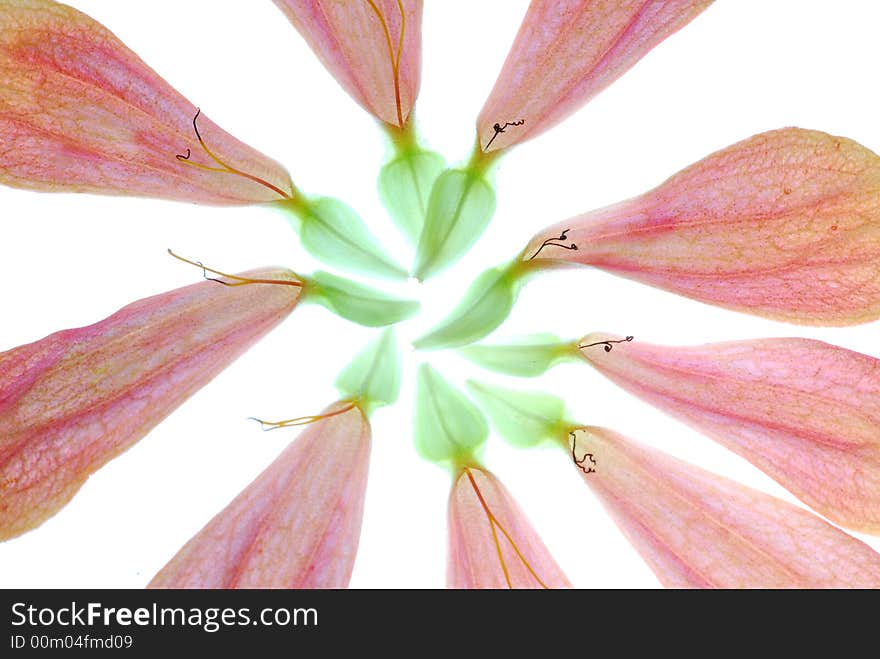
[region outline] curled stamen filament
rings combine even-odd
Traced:
[[[502,127],[499,123],[495,123],[493,126],[494,133],[492,137],[489,141],[484,148],[484,150],[489,148],[494,141],[498,134],[503,133],[507,127],[513,127],[523,125],[525,122],[525,118],[515,122],[506,122]]]
[[[602,345],[605,352],[611,352],[613,348],[613,344],[618,344],[630,342],[635,338],[631,335],[621,340],[609,340],[596,342],[588,344],[579,344],[578,347],[580,349]]]
[[[218,167],[213,167],[191,161],[191,151],[188,147],[185,154],[176,154],[176,159],[182,163],[205,171],[220,172],[228,173],[240,176],[259,184],[271,190],[283,198],[289,200],[293,196],[269,182],[261,178],[237,169],[227,164],[212,152],[207,146],[200,133],[197,123],[198,118],[201,112],[200,108],[196,108],[196,113],[192,121],[193,127],[197,138],[201,147],[210,158],[220,166]]]
[[[508,569],[505,562],[502,549],[499,540],[497,530],[500,530],[522,563],[535,580],[545,589],[550,589],[541,579],[519,549],[516,543],[504,527],[491,511],[480,490],[469,468],[465,467],[465,472],[489,522],[496,551],[508,588],[512,589],[513,587]]]
[[[356,406],[356,402],[351,402],[348,406],[325,414],[313,415],[309,415],[281,421],[273,422],[263,420],[253,417],[249,417],[249,419],[260,423],[263,431],[275,430],[281,428],[292,427],[306,425],[347,412]]]
[[[571,455],[576,466],[586,474],[595,473],[596,469],[590,466],[584,466],[588,459],[594,465],[598,464],[593,453],[585,453],[581,459],[577,458],[576,453],[577,437],[575,432],[570,432],[569,434],[572,439]]]
[[[536,258],[545,247],[552,246],[559,247],[563,249],[577,251],[578,249],[577,245],[574,242],[569,245],[562,244],[553,241],[563,241],[568,239],[567,234],[570,229],[566,229],[561,233],[559,237],[546,239],[538,249],[528,260],[532,260]]]
[[[175,253],[170,248],[166,251],[173,257],[185,263],[192,265],[201,269],[206,280],[211,281],[227,286],[232,287],[253,284],[266,284],[285,285],[297,287],[303,287],[303,282],[292,280],[250,278],[225,273],[208,267],[200,262],[189,260]],[[208,272],[233,281],[224,281],[221,279],[206,276]]]

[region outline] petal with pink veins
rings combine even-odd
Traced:
[[[423,4],[421,0],[355,0],[344,2],[336,0],[274,0],[326,67],[351,97],[379,120],[399,128],[404,127],[417,97],[420,79],[421,55],[421,25]]]
[[[69,6],[47,0],[0,0],[0,182],[10,186],[43,191],[133,195],[209,204],[230,205],[276,201],[292,195],[292,183],[284,167],[220,129],[103,26]]]
[[[332,405],[265,470],[223,510],[189,541],[150,582],[149,588],[345,588],[349,583],[359,541],[368,471],[371,436],[369,420],[358,406],[345,401]]]
[[[509,147],[542,133],[570,115],[622,75],[663,40],[686,25],[711,4],[711,0],[532,0],[502,70],[477,120],[477,129],[480,146],[487,152]]]
[[[478,467],[464,467],[459,471],[450,495],[448,512],[449,546],[447,570],[447,585],[451,588],[570,588],[571,584],[560,569],[523,512],[502,484],[492,473]]]
[[[621,529],[665,586],[684,588],[880,588],[880,555],[866,544],[799,507],[681,461],[659,451],[641,445],[603,428],[588,427],[573,431],[570,446],[577,461],[592,456],[592,470],[580,468],[581,475]]]
[[[540,232],[524,250],[521,259],[544,265],[569,262],[589,265],[710,304],[776,319],[811,325],[850,325],[880,318],[880,156],[851,140],[805,129],[787,128],[757,135],[705,158],[644,195],[567,220]]]
[[[239,277],[273,282],[228,287],[209,280],[137,301],[95,325],[55,333],[39,341],[0,353],[0,539],[11,538],[39,525],[66,504],[92,473],[135,443],[188,398],[291,313],[299,300],[301,285],[293,272],[279,268],[245,272]]]
[[[581,340],[581,355],[600,372],[630,392],[692,426],[753,463],[810,506],[838,524],[867,533],[880,534],[880,359],[818,341],[796,338],[749,340],[689,347],[673,347],[647,344],[639,341],[603,344],[620,338],[603,334],[592,334]]]

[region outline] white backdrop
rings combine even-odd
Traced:
[[[399,329],[403,338],[413,339],[449,311],[475,274],[512,256],[535,231],[552,222],[641,193],[708,153],[761,131],[791,125],[820,129],[880,150],[877,28],[880,5],[864,0],[720,0],[561,126],[509,152],[497,174],[498,209],[490,229],[458,267],[423,287],[403,287],[423,300],[424,313]],[[305,306],[130,450],[94,475],[65,509],[31,533],[0,545],[0,587],[141,587],[210,517],[221,509],[295,437],[295,430],[264,433],[246,417],[283,418],[314,413],[336,398],[332,380],[354,353],[375,334],[316,307]],[[374,121],[342,92],[270,1],[205,0],[135,2],[73,0],[69,3],[102,21],[159,73],[229,132],[286,164],[300,190],[338,196],[357,208],[403,262],[410,256],[377,201],[375,182],[386,148]],[[140,199],[40,194],[1,188],[0,278],[3,304],[0,351],[29,342],[61,329],[92,324],[133,300],[197,281],[200,273],[166,256],[166,247],[229,272],[278,263],[306,273],[316,268],[281,215],[259,208],[221,209]],[[468,377],[555,393],[569,401],[573,419],[605,426],[791,501],[790,495],[748,463],[628,395],[581,364],[563,365],[539,380],[510,380],[486,374],[450,353],[409,354],[401,402],[374,414],[374,445],[361,544],[352,587],[442,587],[445,574],[447,473],[417,457],[411,441],[413,366],[425,358],[456,383]],[[584,268],[545,276],[527,286],[509,320],[493,338],[547,330],[572,339],[593,330],[614,331],[651,342],[687,344],[767,336],[811,336],[880,357],[877,324],[841,329],[802,328],[721,310]],[[474,120],[497,75],[527,3],[508,0],[427,0],[424,18],[424,73],[416,114],[425,140],[453,162],[465,158],[473,142]],[[658,582],[599,507],[565,456],[554,448],[524,452],[491,437],[485,462],[512,491],[573,583],[580,587],[654,587]]]

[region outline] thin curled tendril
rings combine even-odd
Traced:
[[[613,348],[613,344],[619,344],[623,343],[630,342],[635,338],[630,335],[621,340],[609,340],[596,342],[588,344],[579,344],[577,348],[581,349],[600,345],[604,346],[605,352],[611,352]]]
[[[228,173],[243,177],[261,185],[273,191],[284,199],[291,199],[292,195],[263,179],[230,166],[213,153],[207,146],[200,133],[197,122],[202,110],[197,107],[192,123],[196,136],[202,148],[209,157],[220,166],[218,167],[213,167],[194,162],[190,160],[192,153],[188,147],[185,154],[176,154],[175,158],[179,161],[187,165],[192,166],[205,171]]]
[[[356,402],[352,401],[346,407],[324,414],[314,415],[310,415],[274,422],[267,421],[254,417],[248,417],[249,420],[255,421],[261,424],[261,428],[264,432],[283,428],[307,425],[325,419],[339,415],[351,410],[356,406]]]
[[[505,132],[506,128],[510,127],[523,125],[525,122],[525,118],[515,122],[506,122],[503,126],[496,122],[493,126],[494,133],[492,137],[489,141],[484,148],[484,151],[489,148],[489,147],[498,135],[499,134]]]
[[[581,459],[577,458],[576,454],[577,436],[573,430],[569,434],[572,439],[572,448],[571,453],[574,464],[586,474],[596,473],[595,465],[599,464],[592,453],[585,453]],[[587,459],[593,466],[585,466]]]
[[[166,251],[173,257],[185,263],[192,265],[201,269],[206,280],[218,283],[225,286],[232,287],[254,284],[262,284],[285,285],[297,287],[302,287],[304,283],[294,280],[267,279],[240,277],[241,276],[224,273],[206,266],[202,262],[189,260],[175,253],[170,248]],[[228,281],[215,277],[208,277],[208,272],[233,281]]]
[[[538,249],[528,260],[532,260],[537,257],[540,252],[546,247],[551,246],[559,247],[563,249],[577,251],[578,247],[575,243],[565,244],[553,241],[563,241],[568,240],[567,234],[571,229],[566,229],[556,238],[551,238],[544,241]]]

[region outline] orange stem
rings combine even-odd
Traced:
[[[206,279],[228,286],[232,287],[253,284],[266,284],[287,285],[301,288],[304,283],[294,280],[282,280],[270,279],[248,278],[229,274],[210,268],[199,262],[190,260],[176,254],[170,248],[166,251],[173,257],[181,261],[202,269]],[[228,282],[217,279],[207,277],[207,271],[225,278],[235,280],[232,282]]]
[[[284,199],[291,199],[293,195],[284,191],[273,184],[259,177],[237,169],[227,164],[217,156],[208,148],[201,135],[197,125],[197,120],[201,112],[200,108],[198,108],[193,119],[193,126],[198,140],[202,148],[212,160],[214,160],[221,167],[212,167],[198,163],[193,162],[189,160],[190,154],[188,149],[186,157],[179,154],[176,156],[177,160],[187,165],[206,171],[229,173],[240,176],[259,184],[273,191]]]
[[[401,17],[401,26],[397,50],[396,54],[392,44],[390,32],[384,16],[373,0],[366,0],[378,18],[382,26],[392,66],[397,115],[399,127],[403,128],[404,122],[402,115],[402,109],[400,91],[399,68],[401,55],[403,47],[406,23],[404,9],[402,4],[402,0],[397,0],[397,2]]]
[[[513,588],[496,531],[496,526],[505,537],[515,552],[517,556],[529,572],[544,589],[550,588],[542,581],[518,547],[516,543],[491,511],[482,494],[469,468],[465,467],[464,469],[486,515],[490,525],[496,550],[508,587]]]
[[[281,428],[305,425],[338,415],[351,410],[356,406],[356,402],[352,401],[348,406],[329,413],[317,415],[311,415],[275,422],[269,422],[253,417],[250,418],[260,423],[264,431],[267,431]]]

